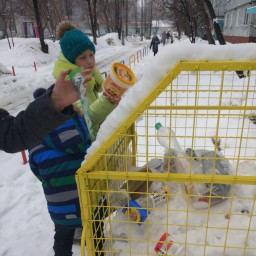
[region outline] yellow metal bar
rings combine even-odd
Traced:
[[[86,229],[90,224],[89,219],[91,219],[93,210],[90,206],[90,201],[88,193],[84,192],[90,187],[88,181],[88,177],[84,176],[80,178],[79,179],[78,174],[77,172],[75,176],[78,188],[78,193],[80,201],[81,215],[83,223],[83,230],[82,234],[83,236],[81,242],[81,253],[85,245],[85,240],[87,241],[86,244],[88,250],[90,251],[94,248],[93,239],[90,239],[93,237],[91,228],[90,230],[89,228],[86,233]]]
[[[137,145],[137,138],[135,129],[135,125],[133,123],[131,130],[132,128],[132,134],[136,135],[132,137],[132,156],[133,154],[132,162],[135,167],[136,163],[136,159],[137,147],[136,149]]]
[[[188,174],[166,173],[150,173],[152,172],[147,173],[143,172],[144,173],[138,172],[122,172],[114,171],[116,172],[102,171],[95,171],[87,173],[89,179],[96,179],[100,177],[102,179],[125,180],[155,181],[178,182],[204,183],[225,184],[256,185],[256,176],[245,176],[223,175],[218,175],[196,174]]]
[[[249,61],[251,62],[245,61],[181,61],[180,63],[182,71],[222,71],[220,70],[227,71],[233,71],[246,70],[244,71],[251,70],[255,70],[256,68],[256,61]]]
[[[151,106],[147,108],[149,109],[156,110],[219,110],[220,108],[219,106]],[[228,110],[256,110],[256,106],[221,106],[221,110],[221,111]]]

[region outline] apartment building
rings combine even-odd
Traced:
[[[249,1],[247,0],[222,0],[222,2],[225,2],[224,12],[225,14],[223,32],[224,37],[227,42],[234,43],[239,43],[256,42],[256,0]]]

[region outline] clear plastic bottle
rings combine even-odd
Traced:
[[[157,132],[157,139],[160,145],[161,145],[165,148],[165,152],[163,166],[163,171],[166,173],[194,173],[193,169],[197,163],[186,154],[177,141],[176,136],[172,129],[165,127],[160,123],[156,123],[155,128],[156,126]],[[186,194],[190,194],[194,195],[190,197],[191,201],[193,207],[197,209],[203,209],[208,208],[208,198],[205,198],[203,195],[210,191],[209,190],[205,191],[206,189],[205,184],[190,184],[182,183],[180,184],[182,191]],[[202,167],[196,165],[196,170],[198,170]],[[171,186],[169,183],[168,187],[171,192]]]
[[[79,94],[83,111],[84,118],[86,123],[89,130],[90,136],[93,141],[95,140],[96,136],[94,132],[92,127],[92,123],[91,119],[89,115],[89,103],[86,96],[86,89],[84,85],[85,78],[86,77],[82,75],[83,68],[82,67],[78,67],[74,69],[69,73],[69,77],[72,83],[76,90]]]
[[[161,123],[157,123],[156,122],[155,127],[157,130],[157,139],[160,145],[161,145],[167,149],[173,148],[180,151],[182,150],[181,147],[178,142],[176,138],[176,136],[173,130],[168,127],[162,126],[162,124]]]

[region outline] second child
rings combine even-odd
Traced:
[[[121,98],[115,98],[105,94],[101,94],[103,90],[102,87],[104,80],[100,72],[96,67],[95,55],[96,51],[95,46],[86,34],[77,28],[72,22],[65,20],[60,23],[57,27],[56,33],[57,37],[60,41],[61,52],[55,64],[52,76],[57,77],[62,70],[71,69],[81,67],[85,70],[91,69],[92,71],[90,75],[92,81],[86,82],[86,94],[85,96],[89,106],[89,113],[82,113],[90,117],[92,124],[92,128],[88,127],[92,131],[91,136],[91,141],[95,140],[100,124],[104,121],[106,117],[117,105]],[[81,102],[79,101],[74,104],[77,111],[82,112]]]

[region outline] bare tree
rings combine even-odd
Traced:
[[[153,11],[152,13],[153,5],[153,1],[151,0],[144,0],[143,11],[143,24],[142,22],[143,29],[143,34],[146,35],[151,35],[152,22],[153,16]]]
[[[149,6],[150,10],[150,14],[149,19],[150,23],[149,30],[149,35],[151,38],[152,32],[152,28],[153,14],[153,1],[151,0],[150,3],[150,8]]]
[[[215,32],[220,45],[225,45],[226,43],[222,33],[219,25],[217,19],[216,15],[211,2],[209,1],[211,0],[203,0],[208,9],[208,10],[210,14],[211,20],[212,20]],[[236,71],[236,75],[237,74],[239,78],[244,78],[245,76],[243,71]]]
[[[64,1],[65,5],[66,15],[69,20],[71,17],[71,12],[72,14],[71,8],[71,4],[69,0],[66,0]]]
[[[135,32],[137,35],[138,25],[138,5],[137,0],[134,0],[134,11],[135,25]]]
[[[191,42],[191,43],[195,43],[195,39],[197,35],[198,24],[198,20],[197,7],[194,2],[193,0],[172,0],[170,1],[166,0],[162,0],[164,7],[168,9],[178,13],[179,15],[183,17],[183,21],[187,21],[184,23],[182,23],[184,27],[183,28],[185,32],[188,36]]]
[[[99,22],[104,25],[105,25],[107,32],[112,32],[115,30],[114,27],[114,11],[113,13],[114,6],[113,2],[108,0],[103,0],[100,2],[99,13]]]
[[[88,13],[89,17],[90,25],[92,33],[93,39],[94,44],[97,44],[97,30],[98,26],[97,13],[97,0],[86,0],[87,5],[88,9]]]
[[[124,0],[121,0],[121,11],[120,9],[121,15],[121,29],[122,27],[121,32],[121,37],[122,45],[123,45],[125,44],[124,39],[124,27],[125,23],[124,25],[125,13],[125,7]]]
[[[125,17],[125,37],[129,36],[128,35],[128,27],[129,13],[129,1],[127,0],[125,1],[124,2]]]
[[[203,0],[195,0],[196,4],[197,4],[201,19],[202,19],[203,27],[204,30],[206,34],[209,44],[215,44],[215,41],[212,35],[211,30],[210,19],[208,15],[204,6]]]
[[[221,45],[225,45],[226,43],[222,33],[219,25],[217,19],[216,15],[211,2],[209,1],[211,0],[203,0],[208,9],[211,19],[213,23],[213,25],[217,38],[220,44]]]
[[[41,46],[41,50],[45,53],[49,53],[48,46],[44,41],[44,35],[42,27],[41,19],[38,6],[37,0],[33,0],[34,9],[35,13],[35,17],[37,22],[39,37],[40,42]]]
[[[141,32],[140,30],[141,41],[143,41],[143,37],[144,33],[143,28],[145,27],[143,26],[144,20],[144,0],[141,0],[141,19],[140,26]]]
[[[13,31],[16,36],[17,32],[15,21],[15,16],[14,18],[15,12],[15,8],[17,8],[15,4],[14,6],[12,0],[6,1],[8,0],[1,0],[0,3],[0,30],[4,31],[3,32],[3,38],[7,38],[9,45],[10,49],[11,48],[11,44],[9,40],[9,35],[10,35],[12,42],[13,47],[14,46],[13,35]]]
[[[115,24],[115,30],[118,34],[118,37],[121,41],[122,25],[122,16],[120,12],[121,6],[121,2],[119,2],[123,0],[115,0],[115,22],[114,20]]]

